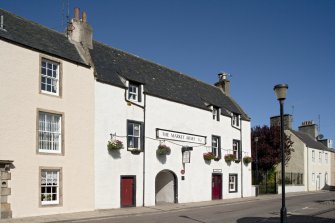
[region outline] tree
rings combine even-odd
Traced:
[[[267,171],[271,169],[275,166],[281,163],[281,159],[280,136],[280,127],[278,126],[269,127],[264,125],[263,127],[257,126],[251,129],[251,146],[253,161],[254,162],[253,166],[255,166],[256,158],[256,146],[255,137],[258,137],[257,147],[258,165],[259,170]],[[284,137],[285,165],[290,160],[291,156],[291,152],[294,151],[292,147],[293,143],[289,135],[288,137],[284,132]]]

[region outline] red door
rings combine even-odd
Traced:
[[[212,200],[221,199],[222,199],[222,175],[217,174],[213,174],[212,177]]]
[[[134,189],[135,181],[134,177],[121,177],[121,207],[128,207],[135,206],[135,191]]]

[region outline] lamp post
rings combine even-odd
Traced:
[[[255,149],[256,155],[255,153],[256,157],[256,181],[258,186],[259,184],[259,179],[258,164],[258,137],[255,137],[254,142],[255,140],[256,147],[256,151]]]
[[[284,125],[283,121],[284,105],[284,101],[286,98],[286,93],[288,88],[288,84],[279,84],[273,87],[276,94],[278,100],[280,104],[280,136],[281,158],[281,167],[282,195],[282,206],[280,211],[280,215],[281,223],[286,223],[287,221],[287,210],[285,204],[285,163],[284,142]]]

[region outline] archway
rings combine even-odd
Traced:
[[[175,173],[169,170],[162,170],[156,175],[155,186],[155,192],[156,204],[169,203],[176,203],[178,202],[177,195],[177,178],[175,174]]]

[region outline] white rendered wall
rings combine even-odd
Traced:
[[[307,165],[309,177],[308,178],[308,190],[311,191],[321,190],[326,186],[325,181],[325,175],[327,172],[328,178],[328,185],[330,184],[331,178],[331,168],[330,164],[331,152],[327,151],[318,150],[318,149],[309,148],[307,149],[308,153],[308,167]],[[312,153],[313,149],[315,152],[315,160],[313,163],[312,157]],[[328,163],[325,162],[325,153],[328,153]],[[322,160],[320,163],[319,158],[319,152],[321,152],[322,156]],[[312,173],[315,173],[315,180],[313,181],[312,177]]]
[[[125,136],[127,135],[127,119],[136,121],[143,122],[143,109],[134,105],[129,106],[125,100],[125,89],[120,88],[98,82],[96,82],[95,107],[95,145],[94,149],[95,155],[95,206],[97,209],[112,208],[120,208],[120,175],[129,175],[136,176],[136,206],[142,206],[143,170],[143,153],[135,155],[128,151],[127,150],[127,141]],[[115,153],[110,154],[107,149],[107,143],[112,133],[122,137],[115,138],[122,141],[125,148],[121,150],[119,155]]]
[[[229,166],[222,158],[219,162],[213,160],[209,163],[205,162],[203,158],[203,153],[211,151],[211,139],[212,135],[221,136],[222,157],[228,153],[232,153],[232,145],[233,139],[241,140],[242,146],[243,154],[250,155],[250,123],[242,121],[242,140],[240,131],[232,127],[230,118],[222,116],[219,122],[212,120],[212,112],[164,100],[150,96],[146,96],[146,136],[152,138],[156,138],[156,128],[205,136],[207,137],[207,145],[201,145],[184,142],[174,141],[164,141],[171,149],[171,154],[167,156],[165,162],[160,162],[156,157],[156,150],[160,142],[158,140],[146,139],[146,173],[145,206],[155,205],[155,197],[152,193],[155,189],[155,176],[162,170],[169,170],[173,172],[177,175],[178,187],[178,199],[179,203],[202,201],[211,200],[211,179],[213,170],[222,171],[222,199],[228,198],[241,197],[241,167],[243,167],[244,186],[243,191],[245,196],[251,196],[251,165],[245,166],[242,162],[238,164],[233,162]],[[229,173],[234,174],[238,174],[238,191],[235,193],[228,193],[228,187]],[[191,151],[191,163],[186,163],[183,167],[181,146],[193,146],[193,151]],[[181,170],[185,168],[185,180],[181,180]]]
[[[144,206],[152,206],[156,204],[155,185],[156,176],[160,171],[165,170],[173,172],[177,177],[178,203],[212,200],[212,190],[211,186],[212,172],[222,172],[222,199],[254,195],[251,184],[251,164],[247,165],[232,162],[229,166],[223,159],[224,155],[232,152],[233,139],[241,140],[243,155],[251,155],[250,147],[250,122],[242,121],[242,131],[231,126],[231,118],[222,116],[219,122],[212,119],[212,112],[173,102],[147,95],[143,97],[146,106],[145,111],[140,107],[134,105],[128,106],[125,100],[125,89],[120,88],[97,82],[96,81],[95,111],[95,205],[96,209],[109,208],[120,208],[120,175],[136,175],[136,206],[143,206],[143,179],[144,181]],[[106,145],[111,133],[121,136],[127,136],[126,125],[127,119],[143,122],[145,112],[145,175],[143,175],[143,153],[135,156],[125,149],[121,151],[118,158],[108,153]],[[207,145],[202,145],[176,141],[164,141],[171,149],[171,154],[164,157],[157,157],[156,150],[160,142],[156,137],[156,128],[198,135],[207,136]],[[221,136],[222,159],[218,161],[204,162],[203,153],[211,151],[211,135]],[[191,163],[182,164],[181,146],[194,146],[191,155]],[[236,193],[228,193],[228,187],[229,173],[238,175],[238,189]],[[185,169],[185,180],[181,180],[181,169]],[[126,137],[116,137],[122,141],[126,146]],[[241,167],[243,171],[243,181],[241,177]],[[241,186],[243,182],[243,195]],[[167,200],[171,201],[171,197]]]

